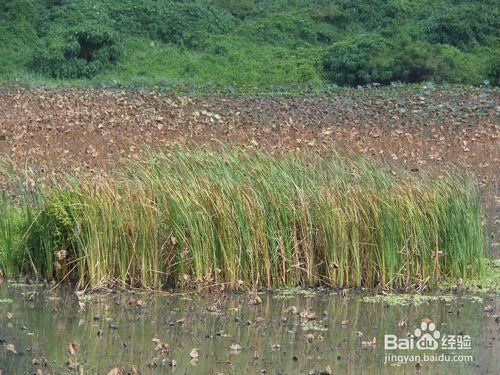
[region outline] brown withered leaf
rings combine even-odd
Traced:
[[[4,346],[6,350],[11,352],[17,355],[18,353],[16,349],[16,346],[13,344],[5,344]]]
[[[249,298],[249,304],[254,305],[258,305],[262,303],[262,300],[256,293]]]
[[[361,341],[362,347],[367,348],[374,348],[376,345],[376,337],[372,337],[374,338],[370,341]]]
[[[67,255],[67,251],[63,249],[64,250],[61,250],[57,252],[56,253],[56,258],[60,261],[64,261],[66,259]]]
[[[80,347],[80,344],[76,342],[72,342],[68,344],[68,350],[73,357],[76,353],[76,349],[77,351]]]
[[[121,368],[115,367],[111,369],[107,374],[108,375],[121,375],[123,374],[121,370],[119,369]]]
[[[303,310],[300,314],[300,317],[303,319],[311,320],[315,320],[317,319],[317,315],[315,312],[305,309],[307,310]]]
[[[199,349],[197,348],[193,348],[190,353],[191,354],[189,354],[192,359],[196,359],[199,358]]]
[[[161,339],[157,338],[153,338],[152,340],[156,345],[155,350],[161,351],[163,355],[168,355],[170,348],[169,344],[162,341]]]

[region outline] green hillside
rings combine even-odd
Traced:
[[[500,11],[495,0],[466,1],[450,0],[332,0],[253,0],[163,1],[143,0],[0,0],[0,81],[19,80],[34,83],[150,86],[186,90],[194,88],[226,92],[264,90],[269,91],[296,88],[320,89],[334,85],[362,85],[375,82],[383,84],[395,81],[477,84],[489,83],[498,86],[500,53],[499,49]]]

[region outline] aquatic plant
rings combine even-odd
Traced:
[[[15,231],[3,223],[0,245],[0,266],[8,272],[31,272],[49,279],[78,279],[80,287],[89,285],[94,287],[115,284],[146,288],[183,287],[203,283],[265,287],[311,285],[350,287],[388,287],[401,288],[430,285],[450,277],[473,277],[480,274],[483,260],[481,217],[481,206],[475,185],[467,175],[450,173],[442,178],[432,178],[424,174],[390,173],[366,159],[348,160],[333,152],[328,155],[291,153],[280,155],[224,148],[221,152],[193,150],[176,150],[160,153],[149,153],[145,160],[130,162],[112,176],[69,176],[37,193],[37,199],[24,199],[20,208],[4,199],[1,222],[10,223],[14,214]],[[13,247],[22,253],[14,261],[10,255]]]

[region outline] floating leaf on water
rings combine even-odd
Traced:
[[[249,304],[254,305],[258,305],[262,303],[262,299],[257,295],[256,294],[249,298]]]
[[[76,342],[72,342],[68,344],[68,349],[71,355],[75,355],[77,349],[79,349],[80,345],[80,344]]]
[[[495,307],[492,306],[492,305],[488,305],[484,307],[484,312],[491,313],[493,313],[495,311]]]
[[[170,348],[169,344],[162,341],[161,339],[157,338],[153,338],[152,341],[156,344],[156,348],[154,349],[161,351],[162,353],[162,354],[166,355],[169,353],[170,349]]]
[[[298,313],[298,310],[296,306],[293,305],[291,306],[284,311],[285,314],[290,314],[294,315]]]
[[[242,346],[240,344],[234,343],[236,344],[231,344],[230,347],[231,351],[234,352],[240,352],[242,350]]]
[[[192,359],[200,358],[199,357],[199,349],[197,348],[193,348],[190,353],[191,354],[189,354]]]
[[[317,319],[317,315],[315,312],[308,310],[304,310],[300,313],[300,317],[304,319],[311,320],[315,320]]]
[[[362,341],[362,347],[367,348],[374,348],[376,345],[376,337],[372,337],[374,338],[370,341]]]
[[[123,374],[121,370],[117,367],[116,367],[112,369],[106,374],[109,375],[119,375]]]
[[[57,252],[56,251],[56,256],[59,261],[64,261],[66,259],[67,255],[67,251],[65,250],[61,250]]]
[[[4,346],[6,350],[11,352],[17,355],[18,353],[16,349],[16,346],[13,344],[5,344],[5,346]]]
[[[303,337],[305,338],[307,342],[312,343],[314,341],[315,337],[314,335],[309,333],[310,334],[307,334]]]

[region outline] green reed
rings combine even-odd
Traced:
[[[194,283],[226,283],[230,286],[269,287],[319,284],[343,287],[385,287],[402,288],[429,285],[445,278],[478,276],[483,262],[481,206],[475,185],[467,175],[451,174],[439,179],[400,172],[395,176],[365,159],[348,160],[335,153],[328,157],[291,153],[279,156],[226,148],[221,152],[178,150],[166,153],[150,153],[146,160],[127,164],[111,177],[70,176],[37,193],[37,198],[11,205],[4,197],[0,211],[0,266],[5,273],[22,272],[39,274],[48,279],[78,279],[80,287],[114,285],[155,288],[188,286]]]

